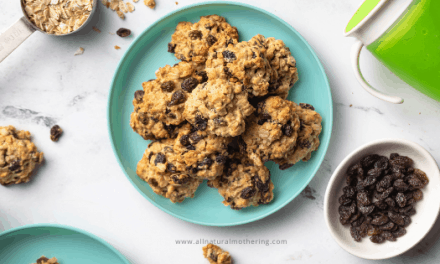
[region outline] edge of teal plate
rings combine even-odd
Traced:
[[[333,104],[331,90],[328,78],[320,60],[308,42],[303,38],[301,34],[294,29],[290,24],[270,12],[248,4],[230,1],[209,1],[206,2],[189,5],[173,11],[165,15],[145,29],[142,33],[138,35],[125,52],[115,71],[108,96],[107,113],[107,124],[109,136],[112,148],[119,165],[126,177],[137,190],[144,197],[159,209],[179,219],[192,223],[207,226],[216,226],[220,227],[227,226],[235,226],[250,223],[264,218],[276,212],[285,206],[298,196],[310,182],[316,174],[322,163],[327,152],[330,141],[333,125]],[[171,211],[164,208],[159,205],[142,192],[127,174],[117,152],[112,134],[111,121],[111,109],[115,80],[122,66],[133,46],[149,31],[163,20],[166,18],[184,10],[203,5],[214,5],[212,4],[231,5],[235,5],[245,7],[259,11],[277,20],[292,30],[306,45],[317,62],[321,71],[325,77],[325,82],[328,89],[330,104],[329,102],[331,113],[329,120],[326,120],[330,132],[327,142],[323,143],[324,153],[318,162],[319,166],[317,166],[313,172],[313,176],[299,189],[299,191],[293,194],[291,199],[286,200],[286,202],[266,213],[247,220],[230,223],[221,224],[198,221],[177,215]]]
[[[70,226],[58,224],[28,224],[30,225],[26,225],[9,229],[2,232],[0,232],[0,237],[10,234],[14,232],[19,231],[26,229],[37,228],[56,228],[68,230],[76,232],[89,237],[95,240],[103,245],[109,249],[118,256],[121,260],[127,264],[131,264],[127,259],[126,257],[110,244],[108,242],[101,238],[91,233],[81,229]]]

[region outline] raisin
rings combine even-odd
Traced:
[[[384,214],[379,214],[375,216],[374,216],[371,222],[372,225],[383,225],[389,222],[389,218]]]
[[[407,202],[407,200],[404,194],[399,192],[396,197],[396,201],[400,208],[401,207],[405,207]]]
[[[424,185],[420,179],[413,176],[414,177],[411,177],[408,181],[409,185],[414,189],[420,189],[424,187]]]
[[[392,187],[389,188],[385,190],[385,191],[381,193],[377,193],[375,194],[375,198],[379,200],[383,200],[387,198],[388,198],[389,195],[393,192],[394,188]]]
[[[188,146],[190,143],[189,139],[189,135],[183,135],[180,139],[180,143],[184,146]]]
[[[363,182],[364,187],[367,187],[372,185],[376,183],[377,179],[376,178],[372,176],[368,176]]]
[[[311,143],[307,140],[303,140],[299,142],[298,145],[299,147],[303,148],[307,148],[307,149],[311,148]]]
[[[184,94],[180,89],[172,94],[171,100],[168,104],[168,106],[172,106],[180,104],[184,102],[185,100],[185,96]]]
[[[358,204],[359,204],[363,206],[367,206],[371,204],[371,200],[367,192],[363,191],[357,193],[357,200]]]
[[[375,168],[368,170],[367,175],[367,176],[371,176],[372,177],[377,178],[381,176],[383,172],[383,169],[379,168]]]
[[[365,218],[362,214],[358,219],[352,222],[351,221],[351,226],[356,227],[360,226],[365,220]]]
[[[208,77],[206,71],[196,71],[195,73],[196,75],[201,77],[202,79],[200,83],[204,83],[208,81]]]
[[[361,213],[365,215],[369,215],[370,214],[374,211],[375,207],[374,205],[369,205],[371,206],[359,206],[358,208]]]
[[[288,136],[289,138],[293,133],[294,131],[293,130],[291,126],[292,125],[287,124],[283,126],[283,131],[284,135]]]
[[[394,189],[400,192],[404,192],[407,191],[409,186],[405,183],[403,179],[396,179],[398,180],[394,181],[393,185]]]
[[[240,197],[243,199],[248,199],[252,197],[256,192],[254,188],[252,187],[246,187],[246,188],[242,190]]]
[[[382,233],[382,229],[381,231],[378,227],[371,225],[369,225],[368,228],[367,235],[370,236],[379,235]]]
[[[423,198],[423,193],[422,191],[418,189],[419,190],[415,190],[412,194],[413,194],[413,198],[416,202],[422,200]]]
[[[386,231],[381,234],[381,235],[385,240],[393,242],[397,240],[396,239],[392,233],[388,231]]]
[[[189,77],[183,81],[181,85],[182,89],[186,91],[187,92],[191,93],[193,89],[195,89],[199,83],[197,79],[193,77]]]
[[[195,150],[195,147],[193,145],[189,145],[185,147],[187,148],[185,149],[190,150]]]
[[[181,174],[182,175],[174,175],[170,178],[177,184],[184,184],[188,182],[189,182],[190,178],[189,176]]]
[[[359,211],[358,213],[351,216],[348,222],[349,223],[351,224],[356,221],[361,217],[363,217],[361,213]]]
[[[123,28],[119,28],[121,29],[118,29],[116,33],[117,33],[118,36],[122,37],[126,37],[131,35],[131,31],[129,29]]]
[[[176,168],[173,164],[169,163],[168,163],[166,167],[168,172],[174,173],[176,172]]]
[[[161,87],[162,91],[167,92],[171,92],[175,89],[175,85],[173,81],[168,81],[163,83],[162,82]]]
[[[226,157],[221,155],[217,155],[219,156],[216,156],[215,161],[220,164],[225,164],[226,162]]]
[[[217,42],[217,38],[210,34],[206,39],[209,46],[211,46]]]
[[[370,237],[370,241],[374,243],[378,243],[379,244],[384,242],[385,240],[385,238],[380,235],[374,235]]]
[[[389,221],[389,222],[383,225],[379,226],[379,229],[388,231],[393,229],[395,225],[393,222]]]
[[[138,90],[134,93],[134,97],[137,101],[141,102],[143,99],[143,97],[145,93],[143,90]]]
[[[46,261],[50,261],[49,260],[47,257],[43,256],[38,259],[37,260],[37,264],[42,264],[48,262]]]
[[[164,154],[160,153],[158,153],[157,152],[156,157],[154,162],[157,167],[157,164],[160,163],[162,164],[166,162],[166,158]]]
[[[197,115],[195,119],[195,124],[194,126],[197,130],[202,131],[206,130],[207,126],[208,120],[201,117],[202,116]]]
[[[212,165],[213,161],[208,157],[206,157],[203,161],[198,164],[198,168],[201,169],[206,166],[208,168]]]
[[[400,166],[405,168],[409,168],[413,163],[413,160],[411,158],[404,156],[398,156],[391,160],[390,163],[393,166]]]
[[[391,153],[390,156],[391,161],[392,160],[396,158],[397,157],[399,157],[399,154],[397,153]]]
[[[193,133],[189,135],[189,137],[191,141],[192,144],[196,144],[205,137],[202,137],[204,136],[198,134],[197,132],[193,132]]]
[[[61,136],[63,132],[63,131],[60,127],[59,125],[56,125],[52,127],[50,131],[50,138],[52,141],[57,142]]]
[[[405,224],[404,217],[401,215],[397,213],[393,212],[389,211],[391,212],[388,212],[388,216],[391,221],[396,224],[400,226],[403,226]]]
[[[168,43],[168,52],[173,53],[175,53],[176,44]]]
[[[212,252],[209,257],[214,261],[217,262],[218,258],[218,256],[213,252]]]
[[[256,187],[261,191],[259,192],[265,193],[269,191],[269,185],[270,181],[269,180],[265,183],[263,183],[259,177],[257,176],[259,175],[255,175],[253,178],[253,182],[254,180]]]
[[[236,59],[236,57],[235,53],[234,53],[230,51],[226,50],[222,52],[224,58],[227,62],[231,62]]]
[[[364,172],[361,164],[359,163],[356,164],[352,166],[347,170],[347,174],[350,176],[357,176],[362,175],[363,177]]]
[[[191,39],[192,40],[201,39],[203,35],[201,31],[197,30],[193,30],[189,32],[189,36]]]
[[[339,203],[342,205],[346,205],[351,204],[352,200],[348,198],[344,195],[342,195],[339,199]]]
[[[346,197],[350,198],[354,198],[356,194],[356,191],[354,187],[350,186],[347,186],[343,188],[343,193],[344,193]]]
[[[365,156],[365,157],[361,159],[361,164],[364,169],[370,168],[379,158],[380,156],[376,154],[372,154],[372,155]]]
[[[10,163],[8,168],[10,172],[11,171],[16,171],[20,169],[20,165],[21,159],[19,158],[15,160]]]
[[[401,237],[406,234],[406,229],[403,227],[397,227],[399,228],[395,231],[391,233],[396,237],[396,238]]]
[[[378,200],[374,202],[374,204],[378,209],[385,210],[388,206],[383,200],[381,201],[382,200]]]
[[[358,227],[352,227],[354,226],[350,227],[350,233],[354,240],[358,242],[360,242],[362,239],[362,235],[361,237],[360,230],[359,231]]]
[[[394,207],[395,207],[395,203],[394,199],[390,198],[387,198],[383,201],[389,205],[387,206]]]
[[[374,168],[379,168],[383,170],[387,170],[389,166],[389,159],[386,157],[383,156],[379,158],[374,164]]]
[[[299,106],[303,109],[315,110],[315,109],[312,105],[304,103],[300,103]]]
[[[426,173],[421,170],[417,169],[414,169],[413,175],[415,176],[421,181],[424,186],[428,184],[429,182],[429,180],[426,174]]]
[[[404,220],[404,225],[402,226],[407,227],[412,223],[410,222],[412,222],[410,217],[408,216],[402,216]]]

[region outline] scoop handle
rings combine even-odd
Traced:
[[[26,18],[22,17],[8,29],[1,34],[0,35],[0,63],[8,56],[21,44],[34,32],[37,30],[30,25]]]
[[[374,96],[380,99],[391,103],[398,104],[402,104],[405,100],[399,97],[387,95],[379,91],[371,86],[365,79],[362,74],[359,61],[360,59],[360,54],[362,49],[364,45],[361,41],[357,40],[355,44],[353,45],[351,53],[351,61],[352,67],[354,71],[355,76],[358,81],[365,90]]]

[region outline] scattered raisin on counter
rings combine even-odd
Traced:
[[[131,35],[131,30],[125,28],[122,28],[118,29],[116,33],[117,33],[118,36],[123,37],[127,37]]]
[[[389,158],[375,154],[369,155],[364,157],[355,164],[349,167],[346,173],[346,181],[347,185],[343,189],[343,194],[339,199],[339,212],[341,225],[350,225],[350,233],[354,240],[359,242],[368,235],[370,239],[373,243],[383,243],[386,241],[396,241],[397,238],[406,234],[406,229],[411,223],[411,216],[417,212],[414,207],[416,202],[420,201],[423,197],[422,189],[428,184],[429,180],[426,174],[422,171],[412,167],[413,161],[411,158],[394,153],[392,153]]]
[[[57,125],[56,125],[52,127],[50,131],[50,139],[55,142],[57,142],[61,136],[63,132],[63,130]]]

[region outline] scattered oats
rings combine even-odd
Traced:
[[[350,108],[351,107],[354,105],[350,104]]]
[[[121,19],[125,19],[125,17],[124,13],[120,11],[116,11],[116,12]]]
[[[128,10],[125,3],[122,1],[120,1],[119,4],[119,10],[125,13],[129,12],[128,11]]]
[[[93,26],[92,29],[97,32],[100,33],[102,32],[97,28],[98,27]]]
[[[135,9],[134,5],[132,3],[128,2],[129,3],[126,3],[127,8],[129,12],[133,12]]]
[[[150,8],[153,9],[155,8],[156,4],[155,0],[144,0],[144,4]]]
[[[117,50],[122,49],[118,46],[116,45],[113,47]]]
[[[133,0],[133,2],[137,3],[139,0]]]
[[[114,35],[116,34],[112,32],[108,32],[110,33],[109,34]]]
[[[109,8],[110,4],[108,1],[109,0],[101,0],[102,4],[108,8]]]
[[[80,47],[75,53],[74,56],[81,55],[84,53],[84,48]]]
[[[22,0],[25,11],[30,21],[42,30],[50,34],[60,35],[67,34],[76,30],[83,25],[90,15],[93,7],[93,0],[74,0],[76,1],[68,0]]]
[[[119,4],[120,0],[112,0],[112,2],[110,4],[110,9],[112,9],[114,11],[119,11]]]
[[[179,4],[176,0],[175,4],[178,5]]]

